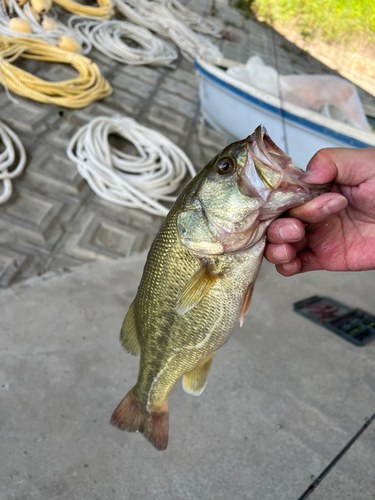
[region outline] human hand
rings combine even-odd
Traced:
[[[299,273],[317,270],[342,271],[359,271],[375,269],[375,148],[356,149],[336,148],[319,150],[308,163],[306,175],[301,179],[309,183],[321,183],[332,182],[332,190],[302,205],[289,210],[286,217],[277,219],[270,224],[267,233],[268,243],[266,247],[265,256],[268,261],[276,265],[277,272],[285,276],[291,276]]]

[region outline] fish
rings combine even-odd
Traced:
[[[291,160],[270,138],[265,127],[261,125],[250,136],[226,147],[205,166],[188,184],[177,199],[165,219],[150,249],[137,293],[124,319],[120,336],[121,345],[132,355],[141,355],[137,382],[113,412],[111,424],[122,430],[141,433],[159,450],[167,449],[169,428],[168,395],[182,376],[182,386],[187,393],[197,396],[203,393],[216,351],[227,342],[238,322],[242,325],[250,304],[255,282],[262,262],[266,241],[266,231],[269,224],[286,210],[304,203],[330,190],[330,184],[314,185],[305,183],[300,178],[304,172],[294,165]]]

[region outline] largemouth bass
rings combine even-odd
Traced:
[[[271,140],[264,127],[260,126],[248,138],[230,145],[208,163],[185,188],[172,207],[151,247],[137,294],[124,320],[120,337],[123,347],[131,354],[140,356],[138,380],[113,413],[111,423],[123,430],[141,432],[159,450],[165,450],[168,442],[168,397],[174,385],[183,375],[183,389],[190,394],[199,395],[203,392],[215,352],[228,340],[238,321],[242,324],[250,303],[254,285],[262,262],[266,239],[265,233],[269,224],[284,211],[307,201],[330,189],[330,185],[309,185],[299,179],[303,173]]]

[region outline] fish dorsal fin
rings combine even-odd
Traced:
[[[135,356],[139,355],[141,350],[140,345],[138,339],[135,320],[135,301],[133,301],[126,315],[122,325],[120,337],[120,341],[125,350],[131,354]]]
[[[248,310],[250,305],[254,287],[254,283],[251,283],[248,287],[245,293],[241,309],[240,318],[240,326],[242,327],[244,319],[245,316]]]
[[[217,280],[222,275],[213,272],[208,263],[194,274],[182,289],[177,298],[176,310],[177,314],[182,315],[197,305],[209,291]]]
[[[183,387],[184,391],[188,393],[193,395],[198,396],[202,393],[207,383],[207,380],[210,369],[214,355],[213,355],[191,371],[185,373],[183,379]]]

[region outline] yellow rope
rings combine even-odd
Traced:
[[[62,107],[73,108],[82,108],[111,94],[112,90],[110,84],[102,75],[98,66],[89,59],[81,55],[65,51],[47,43],[36,39],[18,37],[6,38],[0,35],[0,83],[16,94],[41,102],[55,104]],[[37,60],[70,64],[78,71],[79,77],[58,82],[48,82],[10,64],[19,57]]]
[[[97,0],[99,7],[91,6],[84,5],[79,3],[72,0],[54,0],[54,2],[61,6],[66,10],[77,15],[86,16],[92,16],[107,19],[111,18],[114,13],[114,9],[111,0]]]

